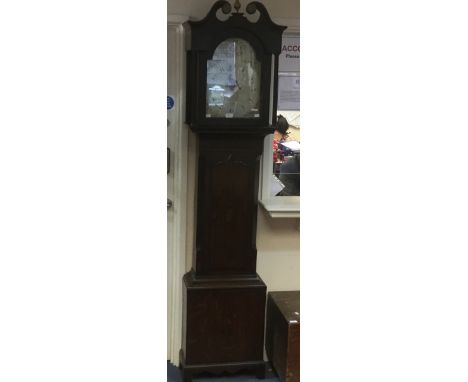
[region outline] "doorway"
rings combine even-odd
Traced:
[[[168,98],[167,121],[167,146],[168,150],[167,197],[168,201],[167,216],[167,359],[177,366],[179,362],[179,351],[181,347],[182,330],[181,326],[182,318],[182,277],[185,272],[186,247],[187,183],[187,142],[188,138],[187,127],[183,122],[184,111],[184,91],[185,87],[184,72],[185,55],[182,23],[168,23],[167,30],[167,92]]]

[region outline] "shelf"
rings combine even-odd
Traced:
[[[259,200],[260,203],[272,218],[300,218],[300,196],[278,196],[273,198]]]

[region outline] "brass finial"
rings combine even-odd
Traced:
[[[239,0],[236,0],[234,6],[235,10],[236,8],[236,13],[239,13],[239,9],[241,8],[241,5]]]

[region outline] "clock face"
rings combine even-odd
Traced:
[[[206,118],[260,118],[260,62],[256,59],[254,50],[248,42],[242,39],[229,39],[222,42],[215,51],[212,60],[208,60],[207,66]]]

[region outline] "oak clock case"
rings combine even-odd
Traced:
[[[278,57],[281,51],[281,36],[285,28],[272,22],[264,5],[255,1],[245,7],[246,14],[240,11],[238,2],[234,5],[235,13],[227,1],[217,1],[203,20],[188,22],[184,25],[187,37],[187,98],[186,122],[197,135],[198,146],[195,249],[192,261],[193,267],[183,278],[183,329],[180,359],[184,382],[189,382],[194,374],[201,372],[219,373],[251,370],[260,378],[264,377],[264,341],[266,286],[256,272],[256,235],[260,163],[265,135],[274,132],[270,122],[276,119],[276,96],[270,102],[270,93],[276,94]]]

